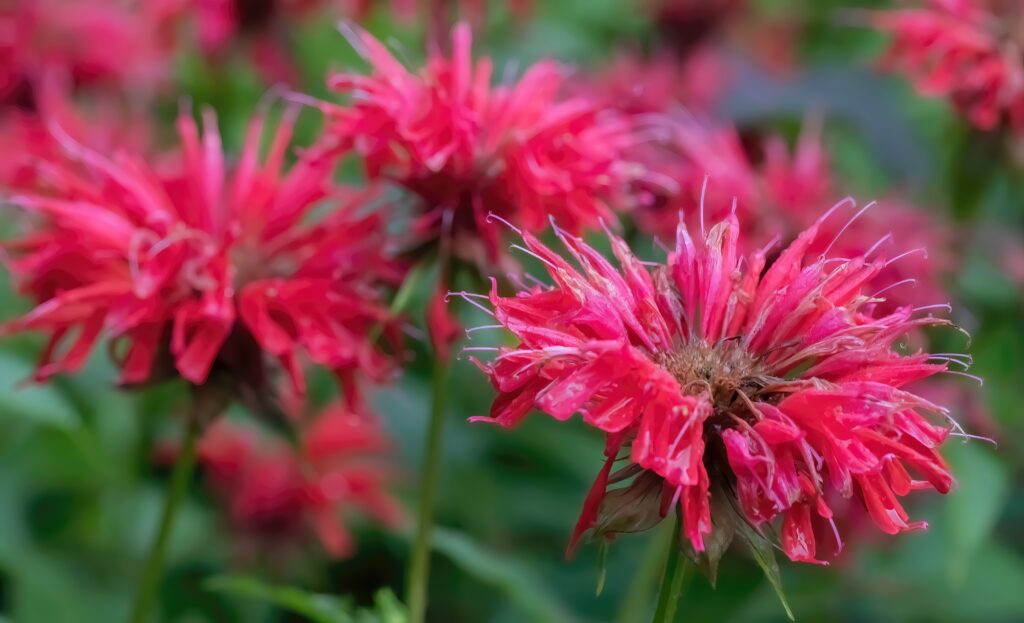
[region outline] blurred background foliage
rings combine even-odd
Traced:
[[[932,524],[929,531],[892,538],[864,529],[829,568],[784,563],[782,570],[787,595],[798,621],[1024,621],[1024,435],[1024,336],[1022,283],[1004,270],[1000,244],[1020,245],[1024,212],[1021,171],[992,147],[992,138],[970,129],[944,102],[921,99],[902,78],[880,75],[871,66],[882,42],[879,34],[850,26],[842,13],[856,6],[839,0],[755,1],[741,31],[721,42],[737,75],[716,115],[748,127],[768,128],[793,138],[809,111],[824,115],[826,145],[844,188],[866,201],[896,188],[953,220],[959,260],[949,285],[956,298],[955,320],[970,332],[976,372],[987,381],[980,395],[999,449],[977,442],[950,442],[947,454],[960,484],[949,497],[922,496],[911,501],[912,513]],[[25,385],[41,341],[18,337],[0,343],[0,574],[0,618],[20,623],[105,622],[123,618],[158,514],[167,471],[154,456],[176,433],[174,415],[183,405],[185,387],[173,385],[128,395],[111,388],[115,375],[103,354],[95,356],[85,372],[44,387]],[[468,361],[455,362],[431,586],[431,620],[451,622],[647,621],[660,570],[647,552],[665,550],[667,521],[660,530],[621,538],[608,549],[603,593],[595,595],[602,552],[591,543],[569,560],[562,556],[568,535],[602,456],[602,441],[584,426],[536,417],[511,432],[465,422],[488,409],[490,389]],[[400,608],[387,588],[401,594],[408,537],[359,525],[357,552],[349,559],[332,561],[312,542],[298,552],[239,557],[232,534],[199,478],[176,527],[159,603],[163,621],[401,621]],[[502,3],[490,2],[485,26],[477,31],[476,51],[493,56],[498,72],[550,55],[583,70],[602,66],[619,47],[642,48],[654,41],[653,27],[639,0],[538,0],[527,18],[513,17]],[[180,95],[217,109],[228,145],[237,147],[248,116],[269,87],[241,54],[213,67],[196,51],[182,50],[176,62]],[[784,621],[785,615],[756,565],[737,554],[724,560],[715,589],[700,576],[688,578],[680,619],[689,621]],[[373,399],[396,442],[400,497],[412,508],[430,397],[428,347],[416,344],[417,357],[394,387],[379,391]],[[323,77],[329,68],[364,67],[328,14],[312,14],[286,33],[307,94],[327,98]],[[424,27],[391,17],[387,3],[380,3],[363,25],[415,66],[423,56]],[[795,61],[782,67],[766,66],[746,35],[761,26]],[[25,303],[6,295],[0,304],[5,319],[25,309]],[[424,278],[409,309],[422,310],[433,282]],[[332,390],[326,378],[316,378],[314,395],[325,401]],[[459,305],[466,326],[485,324],[468,311]],[[308,140],[316,126],[311,118],[299,131]],[[172,101],[163,112],[169,121],[176,110]]]

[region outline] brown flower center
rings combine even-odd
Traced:
[[[747,396],[764,386],[768,371],[766,366],[757,358],[745,350],[738,340],[730,339],[712,345],[700,340],[688,343],[672,351],[658,354],[658,362],[677,379],[685,394],[708,392],[715,407],[727,407],[733,404],[742,392]]]

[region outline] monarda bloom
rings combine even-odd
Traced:
[[[345,523],[358,515],[396,530],[404,514],[386,488],[395,476],[389,462],[390,441],[377,424],[376,418],[356,414],[341,406],[333,406],[311,420],[301,424],[296,448],[277,437],[223,418],[214,423],[199,442],[199,458],[218,501],[223,505],[231,527],[243,543],[247,541],[257,548],[292,545],[313,531],[329,555],[343,557],[353,553],[354,540]]]
[[[177,375],[198,386],[215,377],[234,388],[260,392],[267,382],[264,363],[275,359],[290,376],[297,394],[304,390],[303,356],[334,371],[350,390],[357,375],[380,376],[388,367],[387,359],[366,337],[383,323],[393,333],[378,289],[395,279],[387,255],[389,245],[379,213],[366,213],[358,196],[347,197],[330,182],[335,161],[316,151],[302,152],[292,166],[285,166],[294,115],[289,111],[273,133],[265,137],[263,116],[252,119],[238,162],[228,165],[212,113],[205,115],[203,133],[189,114],[178,117],[181,151],[169,155],[169,164],[124,150],[105,155],[62,137],[65,154],[40,164],[41,175],[50,182],[46,189],[8,198],[26,212],[27,234],[6,243],[11,269],[20,291],[35,301],[37,307],[3,327],[4,332],[38,331],[50,335],[35,378],[79,370],[103,333],[107,334],[124,384],[138,384]],[[270,146],[262,159],[258,151],[264,137]]]
[[[899,499],[920,488],[948,492],[954,481],[937,448],[950,434],[947,410],[910,392],[910,383],[947,371],[947,356],[899,351],[900,338],[917,327],[951,324],[921,308],[900,308],[888,314],[878,314],[870,282],[889,261],[876,254],[844,258],[829,252],[809,253],[835,208],[803,232],[768,265],[764,250],[744,254],[740,224],[734,214],[694,238],[684,223],[678,227],[675,245],[664,265],[639,262],[620,238],[610,237],[618,268],[581,240],[555,229],[576,266],[525,233],[525,247],[542,262],[554,282],[507,298],[492,290],[489,298],[496,320],[516,337],[517,344],[499,348],[493,361],[479,364],[498,394],[488,417],[474,418],[513,427],[535,408],[561,421],[580,413],[585,423],[606,433],[606,461],[585,501],[571,544],[588,531],[600,537],[650,528],[674,510],[680,514],[685,548],[712,569],[735,536],[760,543],[777,526],[781,548],[793,561],[821,562],[814,525],[831,523],[830,494],[859,499],[881,531],[892,534],[926,527],[924,522],[910,520]]]
[[[918,92],[931,96],[948,97],[975,127],[988,130],[1008,120],[1017,131],[1024,131],[1024,33],[1020,29],[1020,5],[1017,1],[949,0],[929,0],[923,8],[900,9],[874,13],[870,20],[875,27],[892,34],[891,46],[883,59],[883,65],[911,75]]]
[[[433,52],[420,72],[412,72],[399,63],[377,39],[354,27],[345,29],[351,42],[371,65],[371,74],[337,73],[328,80],[333,91],[350,96],[344,105],[324,105],[330,119],[329,131],[344,149],[351,149],[363,157],[368,178],[390,183],[407,192],[416,203],[413,231],[426,246],[450,239],[453,253],[486,269],[496,266],[504,254],[498,229],[487,224],[489,212],[530,232],[545,228],[550,214],[573,231],[597,226],[601,218],[612,219],[609,203],[622,188],[627,169],[622,160],[623,149],[631,140],[629,123],[585,98],[564,98],[559,95],[565,85],[564,69],[549,60],[534,64],[516,82],[492,87],[492,63],[487,57],[476,61],[471,57],[471,31],[465,23],[453,31],[451,56]]]

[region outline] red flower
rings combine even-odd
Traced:
[[[919,309],[901,308],[887,314],[876,313],[868,283],[886,266],[885,258],[873,255],[844,258],[810,252],[831,212],[800,234],[767,268],[763,250],[744,255],[740,224],[733,214],[695,240],[682,222],[667,262],[651,269],[636,259],[621,239],[610,237],[618,269],[579,239],[555,229],[578,269],[526,233],[525,246],[543,262],[555,284],[506,297],[490,294],[496,320],[518,338],[518,345],[500,348],[494,361],[480,364],[498,393],[489,417],[475,418],[513,427],[535,407],[561,421],[580,413],[585,423],[607,434],[606,463],[586,501],[572,543],[590,528],[601,534],[646,529],[678,505],[686,538],[695,552],[703,552],[713,537],[718,556],[744,521],[756,527],[781,519],[781,546],[792,560],[818,562],[813,525],[832,518],[824,497],[830,491],[860,499],[883,532],[895,533],[925,526],[910,520],[898,499],[921,487],[947,492],[954,482],[937,449],[950,432],[928,416],[948,417],[947,411],[908,391],[907,384],[946,371],[946,359],[921,352],[902,354],[893,345],[915,327],[950,324]],[[740,509],[743,521],[730,519],[733,507]],[[616,461],[627,463],[613,472]]]
[[[882,64],[908,74],[913,78],[916,87],[922,94],[948,97],[972,124],[982,129],[992,129],[1007,117],[1018,132],[1024,130],[1024,62],[1022,58],[1023,33],[1012,33],[1014,19],[1019,21],[1019,5],[1011,2],[1004,16],[989,12],[985,3],[974,0],[931,0],[926,8],[895,10],[875,13],[872,21],[875,27],[890,33],[894,37]]]
[[[199,461],[208,471],[212,486],[225,506],[233,528],[261,543],[289,540],[312,528],[331,556],[342,557],[353,553],[353,540],[344,522],[356,514],[366,516],[395,530],[402,519],[402,510],[385,489],[392,476],[386,462],[390,443],[373,418],[354,414],[341,407],[333,407],[304,426],[298,450],[276,438],[221,418],[204,434],[199,446]]]
[[[462,23],[453,32],[451,57],[433,53],[419,74],[407,70],[371,35],[354,27],[347,32],[350,41],[372,66],[372,74],[337,73],[329,80],[332,90],[351,95],[347,105],[325,105],[331,119],[329,130],[345,149],[352,148],[363,157],[369,179],[388,181],[411,193],[420,206],[412,230],[427,243],[453,236],[452,251],[485,266],[493,266],[501,257],[500,240],[495,228],[485,226],[490,212],[530,232],[544,228],[551,214],[572,230],[598,226],[599,219],[612,217],[607,202],[616,196],[626,173],[620,156],[630,139],[628,123],[583,98],[565,99],[558,96],[564,85],[563,69],[549,60],[532,65],[514,85],[491,87],[492,65],[488,58],[471,59],[471,31]]]
[[[362,213],[359,195],[347,197],[330,183],[334,160],[316,151],[303,152],[292,167],[283,167],[294,118],[289,112],[270,138],[267,157],[258,158],[265,120],[260,115],[251,121],[241,156],[229,173],[212,113],[206,115],[202,134],[189,114],[178,119],[181,148],[175,166],[157,166],[137,153],[119,151],[108,157],[63,138],[66,156],[40,163],[40,172],[50,183],[50,190],[11,198],[31,215],[30,233],[8,244],[14,258],[10,266],[22,291],[38,303],[35,309],[6,326],[5,333],[35,329],[51,335],[37,372],[37,380],[79,369],[104,331],[114,340],[123,383],[139,383],[158,378],[173,367],[189,382],[202,385],[214,370],[229,370],[233,379],[260,388],[264,386],[261,352],[278,359],[300,393],[304,387],[300,351],[348,381],[357,370],[378,377],[387,367],[385,358],[365,339],[371,328],[389,319],[376,291],[382,279],[392,279],[381,215]],[[330,209],[311,221],[313,210],[326,202]]]

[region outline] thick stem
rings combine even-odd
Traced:
[[[130,618],[130,623],[146,623],[163,571],[167,549],[173,529],[174,519],[186,495],[196,459],[196,445],[200,426],[198,410],[192,410],[186,415],[185,432],[182,446],[176,460],[167,490],[164,507],[156,537],[152,545],[136,591],[135,599]]]
[[[407,580],[407,592],[406,599],[410,615],[409,623],[420,623],[424,620],[426,611],[433,516],[436,493],[441,464],[442,434],[444,423],[444,414],[447,397],[449,364],[437,357],[434,363],[432,408],[426,440],[424,461],[420,489],[420,499],[415,540],[413,546]]]
[[[681,556],[681,549],[678,542],[682,520],[681,515],[677,513],[677,518],[668,558],[665,565],[657,607],[652,623],[672,623],[675,619],[675,615],[682,591],[687,566],[685,557]]]

